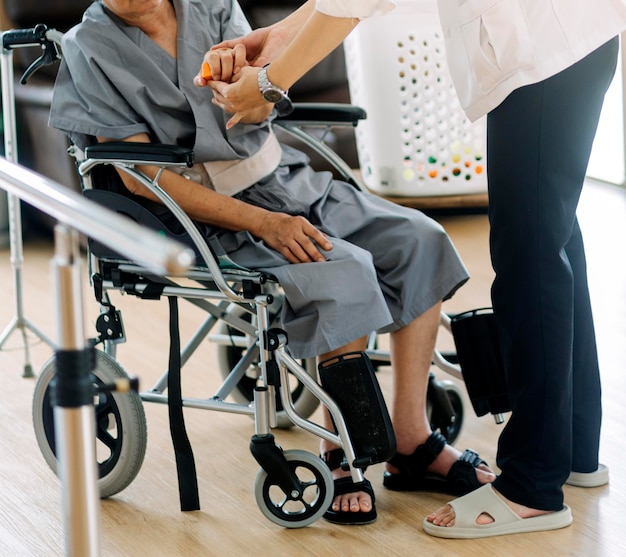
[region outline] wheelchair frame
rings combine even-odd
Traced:
[[[374,463],[356,453],[340,409],[321,387],[313,375],[289,354],[285,332],[272,327],[271,305],[277,283],[262,273],[241,269],[223,269],[190,219],[157,183],[165,167],[193,165],[192,153],[179,147],[121,143],[90,146],[83,155],[77,148],[70,148],[87,191],[91,189],[90,172],[101,165],[110,165],[132,176],[145,186],[173,213],[193,242],[203,264],[185,275],[205,287],[192,287],[180,284],[172,277],[156,277],[148,270],[132,262],[89,256],[93,287],[101,307],[98,328],[105,352],[94,357],[94,374],[98,383],[105,384],[127,376],[114,359],[116,343],[126,340],[119,312],[111,305],[107,292],[115,290],[146,297],[155,282],[160,282],[159,295],[184,299],[209,312],[209,316],[180,353],[181,363],[185,363],[218,321],[238,329],[254,340],[244,342],[248,349],[214,395],[208,399],[181,398],[182,406],[250,415],[255,419],[255,431],[251,443],[251,452],[261,467],[255,483],[255,496],[262,513],[271,521],[289,528],[309,525],[323,515],[333,498],[333,479],[327,467],[317,456],[301,451],[284,451],[275,444],[271,429],[277,427],[276,392],[289,422],[344,449],[352,478],[356,483],[363,480],[362,468]],[[343,179],[360,189],[360,184],[348,166],[321,140],[304,130],[306,126],[322,127],[326,132],[336,125],[355,126],[365,115],[361,109],[343,105],[310,105],[299,105],[289,119],[279,120],[276,124],[320,153],[335,166]],[[140,437],[136,446],[133,467],[108,486],[100,485],[102,497],[112,495],[127,486],[139,471],[145,449],[145,419],[140,401],[170,403],[170,397],[165,394],[169,369],[150,391],[121,394],[112,385],[99,389],[98,397],[138,415],[135,430]],[[53,424],[45,409],[50,383],[55,372],[55,361],[52,357],[44,366],[38,380],[33,401],[33,413],[38,443],[48,463],[56,470],[53,440]],[[337,432],[330,431],[298,412],[289,387],[291,377],[295,378],[331,413]],[[455,384],[436,381],[431,373],[430,404],[441,406],[457,437],[462,420],[462,403],[459,393],[457,407],[453,408],[448,395],[456,393]],[[254,393],[254,400],[247,404],[227,401],[258,352],[260,374]],[[432,360],[437,367],[458,378],[462,377],[459,366],[436,350]],[[366,353],[378,364],[389,363],[389,354],[376,348],[376,334],[371,334]],[[142,165],[155,165],[161,167],[155,179],[151,180],[136,168]],[[256,321],[249,322],[229,310],[234,307],[242,309]],[[277,486],[281,493],[278,501],[270,500],[269,491]],[[305,482],[297,474],[300,467],[314,479]],[[442,313],[441,324],[450,331],[450,319]],[[50,42],[45,33],[40,36],[42,48]],[[312,486],[314,494],[305,496]],[[129,283],[125,278],[137,277]]]
[[[183,153],[180,162],[159,163],[161,168],[154,183],[136,169],[136,165],[156,164],[152,158],[134,154],[123,162],[114,161],[108,156],[119,157],[120,153],[107,151],[110,147],[134,150],[141,145],[95,145],[96,158],[90,158],[88,149],[86,159],[78,164],[79,172],[89,185],[89,171],[101,164],[110,164],[132,175],[153,192],[175,215],[195,242],[206,270],[198,266],[184,277],[196,281],[215,284],[215,288],[204,288],[182,285],[172,278],[155,277],[149,270],[128,261],[106,261],[90,255],[90,264],[94,284],[106,316],[119,315],[108,300],[108,290],[119,290],[142,297],[156,281],[161,283],[159,296],[182,298],[208,311],[210,315],[181,354],[181,362],[186,361],[200,341],[218,321],[217,314],[229,324],[253,333],[252,328],[262,332],[253,348],[258,347],[260,377],[255,391],[253,404],[244,404],[225,400],[244,372],[245,357],[213,396],[207,399],[182,398],[182,406],[249,415],[255,418],[255,431],[251,443],[251,451],[263,470],[257,477],[257,501],[265,517],[285,527],[305,526],[318,519],[329,506],[333,496],[332,477],[326,465],[317,457],[308,459],[299,452],[295,456],[301,466],[305,466],[315,477],[317,492],[311,503],[302,499],[311,486],[295,478],[289,462],[292,453],[284,452],[274,444],[271,429],[276,426],[275,393],[278,392],[284,409],[290,420],[301,428],[344,448],[354,481],[363,481],[362,469],[354,465],[359,459],[353,448],[345,422],[338,406],[304,368],[290,356],[286,349],[287,339],[284,332],[270,327],[269,306],[272,302],[272,294],[263,291],[265,287],[274,284],[269,277],[257,272],[242,270],[223,271],[190,219],[158,185],[158,179],[163,169],[172,165],[189,165],[191,153]],[[290,390],[281,386],[289,385],[289,372],[329,409],[337,429],[335,433],[303,417],[296,411]],[[164,393],[168,382],[169,369],[151,390],[139,394],[142,401],[170,404],[170,397]],[[123,332],[110,327],[108,320],[106,331],[99,340],[105,342],[105,354],[114,355],[116,343],[124,339]],[[279,486],[289,502],[302,501],[294,513],[285,509],[285,501],[268,503],[270,487]],[[243,308],[255,317],[256,328],[237,316],[228,316],[227,308],[231,305]],[[55,362],[48,362],[40,377],[38,393],[45,392]],[[122,283],[108,276],[100,279],[99,272],[108,266],[123,274]],[[109,486],[106,495],[111,495],[127,485],[134,478],[122,478],[119,485]],[[39,393],[34,404],[35,416],[37,407],[46,396]],[[47,443],[39,434],[40,446]],[[215,305],[207,300],[217,300]],[[138,467],[131,472],[138,473]]]

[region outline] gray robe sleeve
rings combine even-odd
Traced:
[[[67,32],[63,40],[63,60],[57,77],[50,115],[49,125],[65,131],[80,148],[92,142],[95,135],[120,140],[139,133],[147,133],[153,142],[178,144],[193,148],[198,161],[244,159],[260,148],[267,136],[267,124],[239,126],[227,132],[224,125],[229,116],[210,102],[212,94],[208,89],[194,87],[192,82],[206,51],[222,39],[243,36],[250,29],[238,5],[232,0],[174,0],[179,28],[177,60],[173,59],[138,29],[126,25],[97,1],[89,8],[80,24]]]
[[[121,139],[141,133],[151,133],[147,121],[134,111],[104,72],[96,60],[92,58],[89,52],[82,49],[66,35],[62,46],[64,58],[58,73],[54,90],[49,124],[66,132],[74,143],[83,148],[93,141],[92,137],[99,136],[115,139]],[[109,60],[113,59],[114,53],[109,52]]]

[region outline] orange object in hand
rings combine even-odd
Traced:
[[[203,62],[202,64],[201,71],[201,77],[206,80],[210,80],[212,79],[212,75],[210,66],[207,62]]]

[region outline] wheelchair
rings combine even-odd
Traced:
[[[280,328],[279,315],[284,296],[277,281],[272,276],[236,265],[214,246],[209,246],[195,225],[158,184],[163,169],[192,167],[194,153],[178,146],[123,143],[94,144],[82,152],[73,145],[68,151],[75,157],[85,196],[164,234],[170,235],[195,249],[199,263],[184,277],[159,277],[90,239],[88,258],[94,295],[101,308],[97,321],[92,363],[100,496],[104,498],[117,494],[132,482],[142,466],[147,444],[147,426],[143,403],[177,404],[179,416],[186,407],[248,415],[254,419],[254,431],[249,448],[260,466],[254,485],[255,500],[265,518],[283,527],[295,528],[309,525],[322,516],[332,501],[334,490],[331,472],[319,456],[300,450],[284,450],[275,443],[271,429],[297,426],[343,448],[354,482],[362,481],[364,467],[389,459],[392,442],[375,447],[358,441],[338,400],[333,399],[319,383],[315,360],[296,361],[289,352],[287,334]],[[110,302],[112,290],[146,299],[166,297],[170,300],[172,341],[169,367],[149,390],[128,390],[130,376],[116,360],[116,345],[127,340],[121,312]],[[319,153],[333,165],[340,178],[358,188],[362,187],[350,168],[325,144],[324,137],[335,126],[354,126],[365,117],[364,111],[354,106],[302,104],[289,117],[276,120],[275,126]],[[433,429],[441,431],[451,444],[457,439],[463,422],[463,394],[453,381],[439,380],[431,372],[428,391],[428,413]],[[38,445],[47,463],[56,471],[53,401],[54,356],[45,363],[38,376],[33,395],[33,424]],[[211,397],[200,399],[180,393],[180,370],[204,340],[217,344],[217,366],[223,382]],[[160,218],[124,191],[115,169],[128,173],[150,190],[167,210],[167,218]],[[208,316],[182,349],[177,334],[177,303],[179,299],[198,307]],[[375,368],[389,364],[389,353],[379,348],[377,335],[371,334],[365,355]],[[458,378],[463,377],[454,355],[434,351],[432,364]],[[30,44],[37,40],[49,56],[52,45],[45,25],[26,31]],[[336,429],[332,432],[310,419],[321,403],[330,411]],[[160,171],[152,181],[136,167],[143,165],[159,166]],[[193,494],[182,504],[184,511],[199,508]],[[450,331],[450,317],[441,314],[441,325]]]

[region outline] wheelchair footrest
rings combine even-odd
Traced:
[[[497,414],[508,412],[511,408],[507,391],[504,368],[493,311],[489,308],[471,310],[455,316],[451,320],[451,328],[465,385],[474,410],[478,417],[488,413]]]
[[[388,460],[396,452],[396,441],[390,417],[371,362],[364,352],[350,352],[321,362],[318,367],[321,384],[340,409],[351,439],[356,456],[355,466],[360,468]]]

